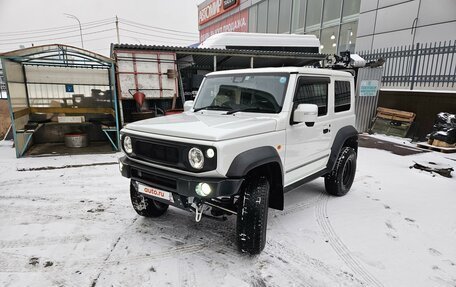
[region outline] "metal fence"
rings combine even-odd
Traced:
[[[423,44],[419,43],[413,45],[387,48],[370,51],[358,52],[367,61],[375,61],[381,58],[385,60],[382,79],[383,87],[399,88],[412,90],[417,89],[437,89],[456,90],[456,40],[450,41],[427,43]]]

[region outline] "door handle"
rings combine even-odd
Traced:
[[[329,130],[331,129],[325,128],[327,129],[323,129],[323,133],[325,134],[331,131]]]

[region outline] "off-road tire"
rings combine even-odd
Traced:
[[[241,188],[241,194],[238,201],[238,209],[236,229],[237,245],[239,250],[244,253],[254,254],[258,254],[264,249],[266,241],[266,235],[268,211],[268,205],[270,185],[266,176],[260,175],[252,175],[246,179]]]
[[[356,171],[356,167],[357,153],[353,148],[349,147],[343,147],[338,157],[335,165],[333,169],[330,173],[325,176],[325,188],[328,193],[335,196],[344,196],[350,189],[354,180],[355,175]]]
[[[169,205],[160,202],[146,197],[140,194],[132,181],[130,184],[130,196],[132,205],[135,211],[140,215],[146,217],[158,217],[164,214],[168,210]]]

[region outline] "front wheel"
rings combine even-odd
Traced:
[[[164,214],[168,210],[169,205],[160,202],[144,196],[137,191],[136,185],[132,182],[130,184],[130,196],[133,208],[139,215],[146,217],[158,217]]]
[[[343,147],[338,157],[335,165],[333,169],[330,173],[325,176],[325,188],[328,193],[332,195],[339,196],[343,196],[349,191],[354,180],[356,169],[356,164],[357,156],[356,152],[353,148],[349,147]]]
[[[270,185],[266,176],[258,175],[252,175],[247,178],[243,185],[238,203],[237,221],[236,228],[237,244],[240,251],[251,254],[258,254],[264,249],[266,241],[266,234],[268,210],[268,205]]]

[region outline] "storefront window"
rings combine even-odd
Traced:
[[[327,26],[337,24],[341,21],[340,20],[341,6],[342,0],[328,0],[324,2],[323,19],[323,26]]]
[[[257,10],[258,8],[256,4],[249,9],[249,32],[254,33],[256,32],[257,26]]]
[[[340,52],[349,50],[354,54],[356,39],[358,22],[356,21],[354,22],[348,23],[341,25],[339,43],[339,47],[338,51]]]
[[[262,2],[258,5],[257,24],[257,32],[260,33],[266,33],[267,29],[267,22],[268,6],[268,2],[267,0]]]
[[[293,12],[292,19],[292,33],[302,34],[304,31],[304,22],[306,1],[304,0],[294,0],[293,3],[292,14]]]
[[[292,9],[292,0],[280,0],[279,17],[279,26],[278,33],[290,33],[290,24]]]
[[[306,20],[305,18],[306,26],[306,31],[310,31],[321,28],[320,27],[321,18],[322,0],[308,0],[306,12]]]
[[[339,26],[335,26],[335,27],[326,28],[321,30],[321,35],[320,39],[321,47],[321,52],[327,54],[336,54],[337,48],[338,34],[338,30]]]
[[[279,7],[279,1],[277,0],[271,0],[273,1],[269,1],[268,12],[268,17],[267,32],[270,33],[277,33],[278,29],[278,25]]]
[[[343,22],[345,22],[356,19],[359,17],[360,5],[360,1],[362,0],[344,0],[342,18],[343,16]]]

